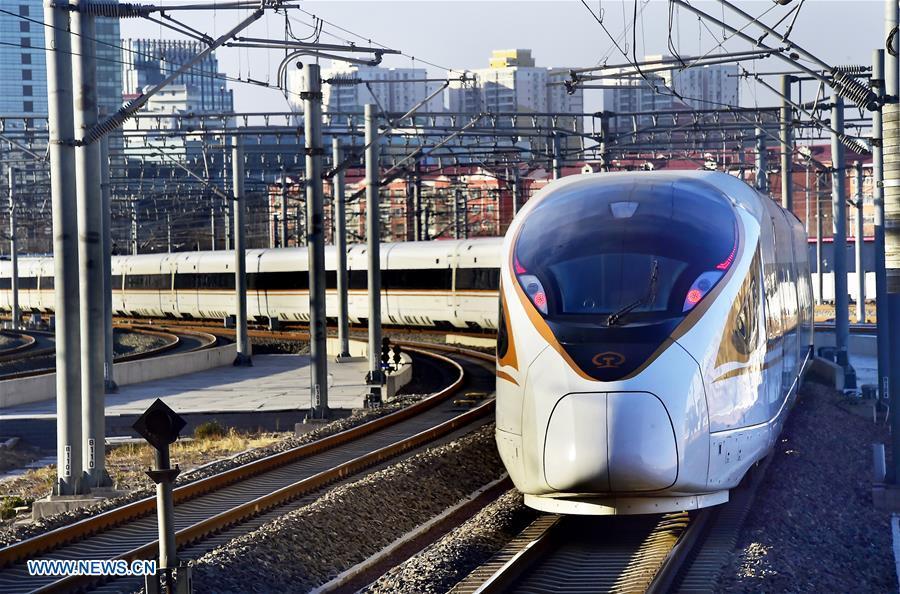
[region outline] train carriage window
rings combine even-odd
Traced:
[[[0,278],[0,289],[5,290],[10,290],[12,286],[12,279],[9,277],[2,277],[4,278]]]
[[[174,286],[176,290],[234,290],[235,286],[235,277],[234,273],[226,272],[221,273],[179,273],[175,275]]]
[[[171,274],[131,274],[125,276],[125,290],[170,290],[171,286]]]
[[[267,291],[302,290],[309,290],[309,277],[307,271],[283,271],[281,272],[274,272],[252,273],[248,274],[248,290]]]
[[[39,281],[40,285],[40,290],[54,290],[55,284],[55,276],[42,276]]]
[[[382,287],[387,290],[451,290],[452,271],[449,267],[442,269],[395,269],[383,270],[381,274]]]
[[[488,290],[495,291],[499,290],[499,286],[500,272],[498,268],[458,268],[456,272],[456,290]]]
[[[38,285],[38,277],[19,277],[19,286],[20,290],[33,290],[37,289]]]
[[[367,277],[367,270],[349,270],[349,288],[352,290],[366,290],[368,286]]]

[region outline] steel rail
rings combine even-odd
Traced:
[[[493,400],[483,405],[425,430],[355,458],[208,518],[178,532],[178,544],[188,544],[271,509],[337,480],[437,439],[489,414],[493,409]],[[434,408],[460,389],[466,379],[459,363],[435,353],[425,353],[411,346],[408,351],[417,352],[450,364],[459,374],[450,386],[415,404],[360,426],[293,449],[273,455],[178,488],[175,492],[175,503],[182,503],[297,461],[357,440]],[[0,567],[5,567],[148,515],[155,510],[153,498],[146,498],[15,544],[0,550]],[[56,581],[35,591],[68,591],[85,585],[81,577]],[[493,362],[493,356],[451,347],[442,349],[462,354],[469,358]],[[152,553],[157,545],[154,541],[122,554],[119,558]]]
[[[17,338],[22,340],[22,343],[10,348],[0,350],[0,361],[5,361],[19,356],[22,352],[32,348],[36,344],[36,339],[31,335],[23,331],[9,331],[5,330],[0,332],[0,335]]]

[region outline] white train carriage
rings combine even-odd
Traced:
[[[594,514],[655,513],[699,508],[722,503],[752,465],[769,453],[780,431],[812,345],[812,297],[804,231],[797,218],[734,177],[714,172],[632,173],[574,176],[548,185],[517,215],[505,239],[501,281],[501,328],[498,334],[497,444],[505,466],[528,506],[557,513]]]
[[[385,324],[408,326],[431,326],[451,328],[496,328],[496,310],[501,239],[472,239],[474,240],[383,244],[381,248],[382,290],[382,316]],[[234,280],[234,254],[228,251],[116,256],[112,260],[113,310],[117,315],[209,319],[220,319],[235,313]],[[270,318],[286,322],[304,322],[309,320],[309,283],[306,248],[248,250],[246,256],[248,317],[263,320]],[[53,311],[53,258],[20,258],[20,307],[24,310]],[[367,247],[356,243],[347,249],[348,277],[348,312],[351,323],[364,323],[368,316],[367,267]],[[333,321],[337,316],[336,269],[338,256],[332,245],[325,249],[326,281],[326,315]],[[0,286],[0,306],[8,311],[10,298],[8,287]],[[0,280],[11,275],[10,264],[0,262]]]

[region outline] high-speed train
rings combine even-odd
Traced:
[[[570,514],[640,514],[695,509],[723,503],[748,470],[772,449],[790,408],[812,348],[813,309],[806,235],[799,221],[769,198],[728,174],[698,171],[596,174],[568,177],[549,185],[529,201],[510,226],[502,247],[500,324],[498,335],[496,439],[503,462],[528,505],[539,510]]]
[[[496,330],[501,238],[383,244],[381,250],[383,323],[392,325]],[[229,251],[198,251],[113,257],[112,261],[114,314],[124,316],[220,319],[235,313],[234,282],[234,254]],[[248,316],[263,322],[270,318],[286,322],[309,321],[309,304],[306,248],[247,250]],[[51,313],[55,306],[53,257],[19,257],[18,262],[19,302],[22,312]],[[366,283],[367,251],[365,245],[351,245],[347,251],[349,290],[349,316],[352,323],[364,323],[368,314]],[[327,316],[336,316],[336,250],[330,246],[326,248]],[[0,260],[0,309],[11,309],[11,262]]]

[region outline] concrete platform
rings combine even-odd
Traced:
[[[135,435],[130,425],[157,398],[161,398],[189,422],[183,434],[189,434],[196,425],[211,419],[239,429],[289,430],[304,418],[310,406],[310,360],[308,356],[290,355],[255,355],[252,367],[222,367],[190,374],[121,387],[119,393],[106,395],[107,436]],[[55,447],[56,406],[55,399],[0,409],[0,435],[17,436],[38,447]],[[365,376],[368,369],[367,360],[358,357],[339,363],[331,362],[329,366],[329,406],[348,414],[351,409],[363,407],[366,389]]]
[[[308,356],[288,355],[258,355],[253,357],[253,367],[223,367],[180,376],[121,387],[118,393],[106,395],[106,415],[121,415],[140,414],[157,398],[161,398],[178,413],[196,413],[266,411],[306,408],[310,407],[310,361]],[[329,406],[336,408],[358,408],[363,406],[366,386],[364,380],[368,365],[364,359],[353,359],[347,362],[329,364]],[[41,402],[9,407],[0,410],[0,422],[28,418],[56,417],[56,400],[46,400]]]

